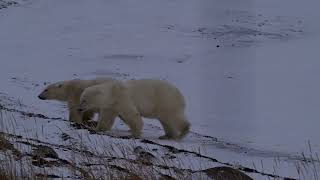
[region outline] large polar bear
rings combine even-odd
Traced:
[[[120,116],[123,121],[129,126],[134,137],[140,137],[143,126],[143,122],[141,117],[152,118],[158,119],[162,125],[165,132],[164,136],[158,137],[161,139],[175,139],[184,137],[189,132],[190,124],[186,118],[185,113],[185,101],[183,96],[176,87],[163,80],[147,79],[142,79],[140,80],[118,81],[114,81],[93,86],[86,88],[82,94],[80,100],[80,107],[79,111],[81,112],[92,109],[100,109],[99,121],[96,130],[100,131],[103,130],[110,130],[114,122],[116,116]]]
[[[38,96],[39,99],[44,100],[55,100],[65,102],[67,102],[69,111],[69,120],[77,123],[81,123],[88,120],[93,117],[95,110],[93,109],[89,110],[82,114],[78,112],[80,97],[85,88],[95,85],[99,84],[113,81],[115,79],[109,78],[95,78],[97,79],[87,80],[76,79],[61,81],[48,85]]]

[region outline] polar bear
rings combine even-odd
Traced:
[[[163,80],[149,79],[142,79],[138,80],[118,81],[109,82],[89,87],[85,89],[80,98],[80,106],[79,111],[81,112],[92,109],[100,109],[99,121],[96,130],[98,131],[111,129],[115,119],[118,115],[129,127],[134,137],[140,137],[143,124],[142,117],[158,119],[163,127],[165,135],[158,137],[161,139],[179,139],[184,137],[189,132],[190,124],[185,115],[185,101],[183,96],[177,88],[171,84]]]
[[[64,102],[68,102],[67,103],[69,111],[69,120],[77,123],[81,123],[90,119],[91,119],[96,111],[93,109],[89,110],[82,114],[78,112],[79,105],[81,93],[85,90],[84,89],[90,86],[113,81],[115,79],[109,78],[95,78],[97,79],[87,80],[76,79],[61,81],[48,85],[38,96],[39,99],[44,100],[55,100]]]

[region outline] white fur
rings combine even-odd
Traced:
[[[48,85],[39,95],[38,97],[43,100],[55,100],[65,102],[67,102],[69,111],[69,120],[72,121],[79,123],[83,122],[83,120],[87,120],[91,118],[94,114],[93,110],[88,111],[83,114],[79,113],[78,111],[80,99],[80,97],[85,88],[95,85],[107,82],[113,81],[113,79],[109,78],[96,78],[98,79],[89,80],[85,80],[77,79],[61,81]]]
[[[185,116],[185,101],[183,96],[177,88],[171,84],[163,80],[147,79],[142,79],[140,80],[131,80],[123,82],[119,81],[113,81],[89,87],[85,89],[80,98],[80,109],[85,110],[96,109],[100,109],[100,115],[97,130],[111,130],[115,117],[119,115],[124,122],[129,126],[132,132],[133,136],[138,137],[140,136],[143,125],[141,117],[154,118],[158,119],[161,123],[165,131],[165,135],[159,138],[181,138],[188,133],[190,125]]]

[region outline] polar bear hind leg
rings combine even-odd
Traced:
[[[159,139],[174,139],[178,137],[177,128],[175,123],[171,117],[169,116],[165,116],[167,117],[160,117],[159,119],[162,126],[165,132],[165,135],[159,137]]]
[[[188,133],[190,128],[190,124],[187,120],[183,113],[177,113],[177,114],[163,118],[160,118],[160,122],[162,125],[165,132],[165,134],[164,136],[160,136],[159,139],[181,139]]]
[[[180,131],[179,138],[180,139],[184,138],[189,132],[190,130],[190,126],[191,126],[190,124],[184,115],[182,115],[177,119],[175,120],[177,120],[179,124],[178,127],[180,128],[179,131]]]

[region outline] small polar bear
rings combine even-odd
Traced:
[[[99,84],[113,81],[115,79],[109,78],[95,78],[97,79],[87,80],[76,79],[61,81],[48,85],[38,96],[39,99],[44,100],[55,100],[65,102],[67,102],[68,107],[69,111],[69,120],[77,123],[81,123],[90,119],[94,116],[95,110],[93,109],[89,110],[82,114],[78,112],[79,105],[80,101],[80,97],[85,88],[95,85]]]
[[[116,117],[119,116],[129,127],[133,136],[136,137],[140,137],[143,126],[142,117],[158,119],[163,127],[166,134],[158,138],[163,139],[181,139],[189,132],[190,124],[185,115],[185,101],[183,96],[177,88],[171,84],[163,80],[147,79],[142,79],[140,80],[114,81],[89,87],[85,89],[80,98],[80,106],[79,111],[82,112],[92,109],[100,109],[99,120],[96,129],[98,131],[110,130],[111,129]]]

